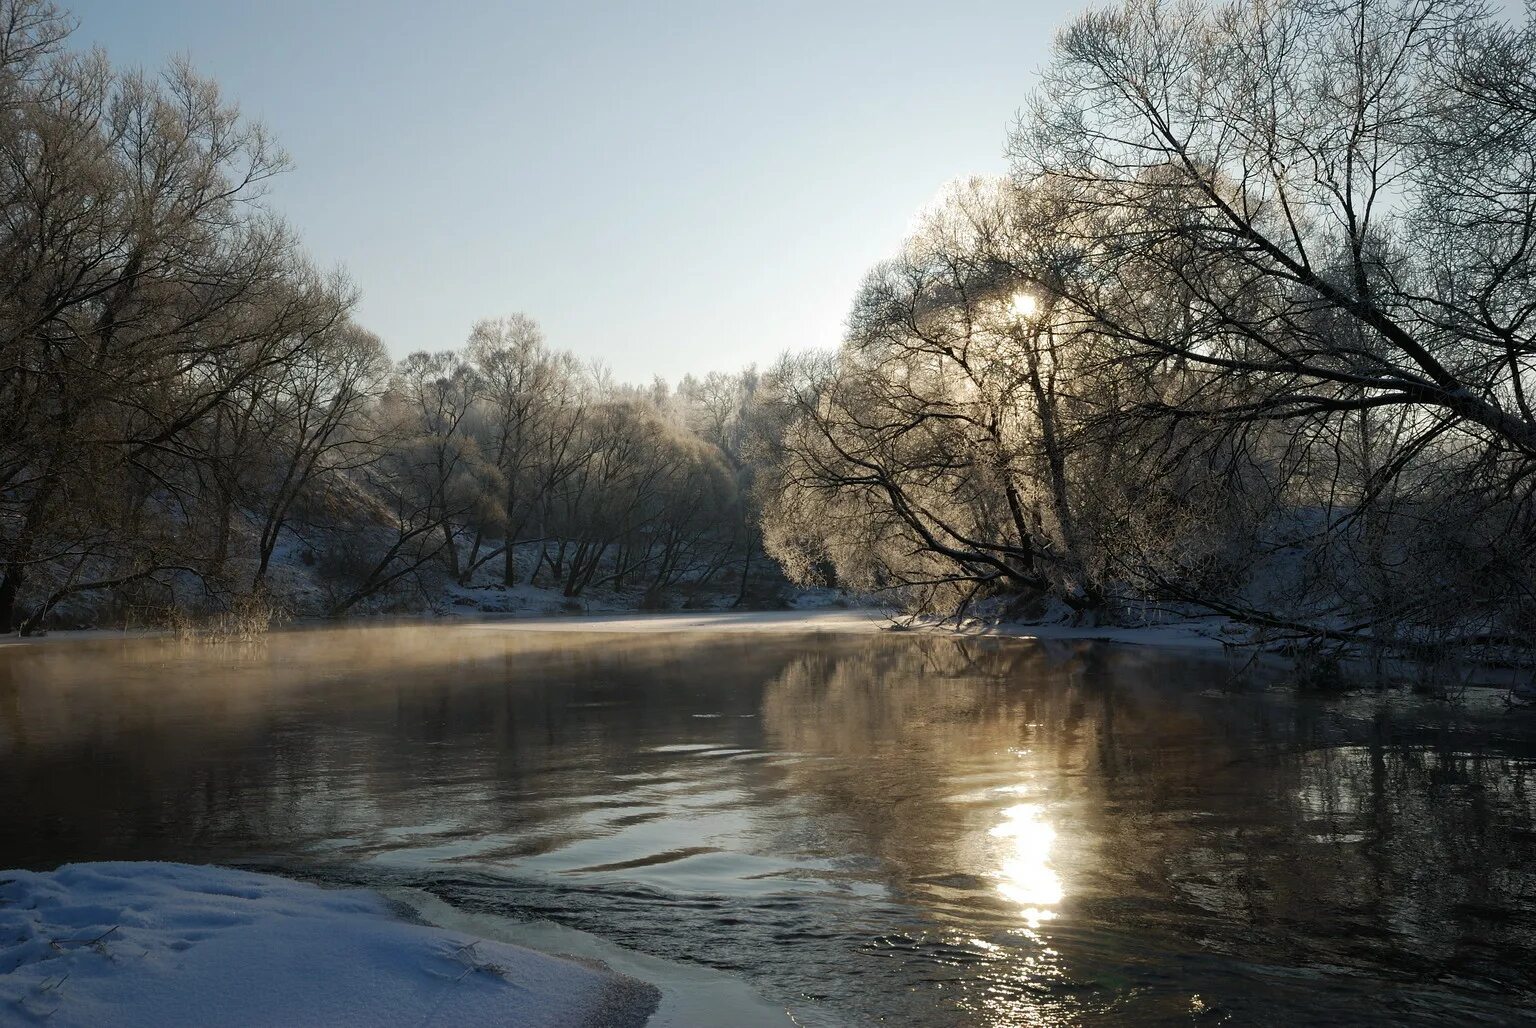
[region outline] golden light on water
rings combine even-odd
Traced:
[[[1064,894],[1060,878],[1049,863],[1056,832],[1044,816],[1043,806],[1033,803],[1023,803],[1004,809],[1004,821],[992,829],[990,835],[1005,841],[1006,847],[998,872],[998,893],[1021,907],[1029,927],[1033,928],[1057,915],[1052,908],[1062,900]]]

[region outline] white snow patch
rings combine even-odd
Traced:
[[[1219,650],[1244,643],[1247,633],[1228,619],[1220,617],[1194,617],[1161,624],[1122,626],[1075,625],[1070,623],[1029,624],[1010,622],[994,622],[981,619],[963,619],[958,625],[953,618],[921,617],[910,622],[911,629],[966,635],[988,635],[1045,641],[1088,640],[1165,648]]]
[[[465,931],[476,936],[497,939],[546,952],[556,952],[596,960],[618,972],[655,984],[660,993],[660,1002],[646,1028],[696,1028],[707,1025],[728,1025],[732,1028],[792,1028],[796,1023],[785,1008],[768,1002],[737,976],[704,966],[665,960],[622,947],[597,936],[548,921],[515,921],[487,912],[468,912],[452,906],[433,895],[413,889],[399,889],[390,893],[433,923]]]
[[[602,968],[404,920],[386,899],[368,890],[334,890],[267,875],[180,863],[72,863],[52,872],[0,871],[0,1024],[166,1028],[220,1024],[355,1026],[516,1024],[520,1026],[643,1025],[658,1001],[654,987]]]

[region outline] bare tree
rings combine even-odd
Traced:
[[[1054,258],[1033,245],[1032,209],[1008,183],[977,181],[956,189],[928,215],[899,258],[872,272],[854,306],[848,343],[824,371],[794,386],[781,374],[782,399],[795,409],[785,431],[785,463],[768,503],[775,523],[766,528],[771,551],[806,575],[822,560],[830,560],[840,578],[864,588],[908,590],[927,603],[938,589],[963,602],[980,593],[1003,592],[1056,596],[1081,611],[1102,603],[1101,581],[1090,538],[1080,530],[1080,497],[1071,465],[1079,402],[1071,390],[1090,380],[1082,358],[1094,338],[1057,299]],[[809,542],[817,560],[795,559],[790,551]]]
[[[332,600],[329,613],[340,614],[381,593],[420,576],[427,567],[440,563],[450,580],[456,581],[461,573],[459,546],[471,523],[495,517],[500,487],[497,471],[485,459],[467,424],[483,386],[476,371],[454,351],[413,353],[399,363],[379,413],[386,431],[382,455],[365,469],[364,481],[377,507],[370,524],[377,530],[357,556],[361,571]]]
[[[316,345],[287,367],[267,398],[267,424],[262,441],[267,458],[249,500],[259,519],[254,587],[263,584],[281,534],[288,528],[295,503],[322,480],[356,470],[373,462],[378,455],[371,418],[388,373],[388,361],[378,337],[355,325],[345,324],[319,338]]]
[[[1055,62],[1011,139],[1019,186],[1046,184],[1068,199],[1054,227],[1055,244],[1070,255],[1057,284],[1061,297],[1109,340],[1127,380],[1159,383],[1123,399],[1114,417],[1205,423],[1243,464],[1270,466],[1275,498],[1290,524],[1270,538],[1303,553],[1316,575],[1285,613],[1264,602],[1191,590],[1178,572],[1155,571],[1142,584],[1252,621],[1373,639],[1435,621],[1454,605],[1468,624],[1486,616],[1513,631],[1528,608],[1536,422],[1531,407],[1532,224],[1536,219],[1531,93],[1536,56],[1529,27],[1507,28],[1477,4],[1436,0],[1361,0],[1330,6],[1295,0],[1214,6],[1135,1],[1082,16],[1059,37]],[[1486,540],[1514,539],[1497,560],[1455,568],[1478,547],[1436,547],[1452,524]],[[1346,583],[1373,579],[1372,599]]]
[[[285,166],[285,157],[260,127],[243,120],[212,83],[175,64],[161,78],[115,72],[100,53],[77,55],[56,50],[68,27],[50,4],[15,2],[0,7],[0,85],[6,111],[0,137],[0,402],[11,413],[0,440],[0,631],[15,626],[28,583],[42,599],[29,624],[64,596],[140,580],[189,564],[188,533],[178,529],[221,507],[228,425],[251,409],[252,383],[278,368],[345,317],[349,296],[307,269],[290,232],[261,206],[263,184]]]

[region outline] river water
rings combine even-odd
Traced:
[[[422,890],[468,914],[557,923],[659,958],[728,971],[802,1025],[1302,1024],[1519,1022],[1536,1002],[1536,718],[1479,695],[1457,705],[1397,692],[1318,697],[1290,689],[1282,675],[1213,658],[1124,646],[909,635],[585,634],[422,625],[290,632],[242,645],[113,640],[0,648],[0,866],[47,868],[70,860],[155,859],[225,863],[389,889]]]

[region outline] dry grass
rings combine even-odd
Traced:
[[[249,642],[264,638],[273,626],[286,619],[285,612],[264,593],[250,593],[233,597],[225,610],[203,614],[178,607],[169,609],[164,616],[165,626],[180,639],[187,641],[222,642]]]

